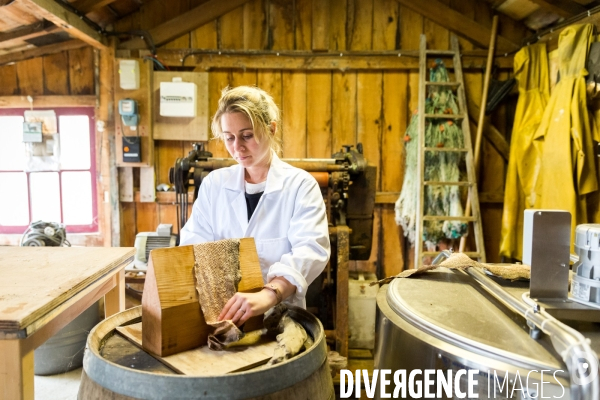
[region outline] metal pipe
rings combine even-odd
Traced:
[[[346,170],[345,166],[341,164],[336,164],[336,159],[283,159],[283,161],[293,166],[304,170],[308,172],[337,172]],[[236,165],[237,163],[234,159],[216,158],[210,158],[206,161],[196,161],[190,165],[196,168],[201,168],[207,170],[213,170]]]
[[[443,260],[448,258],[451,256],[452,252],[448,250],[443,250],[434,258],[431,264],[432,265],[437,265],[443,261]]]
[[[528,306],[511,295],[477,268],[467,268],[466,273],[472,277],[489,293],[505,305],[525,318],[551,337],[554,348],[561,356],[566,365],[571,377],[571,399],[598,399],[600,391],[598,383],[598,357],[591,349],[585,338],[580,333],[564,324],[545,312],[543,308],[533,300]],[[582,358],[588,363],[590,371],[595,371],[593,378],[589,383],[579,377],[585,375],[582,369]]]

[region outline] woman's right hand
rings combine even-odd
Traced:
[[[237,292],[227,303],[219,315],[219,321],[224,320],[233,320],[231,321],[239,327],[251,317],[263,314],[271,308],[275,306],[278,302],[276,296],[273,292],[263,289],[262,291],[255,293],[245,293]]]

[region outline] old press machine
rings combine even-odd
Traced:
[[[324,325],[327,339],[335,342],[335,350],[342,356],[348,356],[348,302],[349,260],[369,260],[372,245],[373,215],[375,200],[376,167],[368,164],[363,155],[362,144],[359,143],[354,150],[352,145],[346,145],[329,159],[282,159],[289,164],[305,170],[313,175],[319,184],[326,205],[332,251],[329,263],[321,276],[311,284],[307,293],[307,308],[314,312]],[[175,189],[178,207],[178,224],[180,228],[187,222],[190,200],[189,186],[194,186],[192,203],[197,197],[202,180],[213,170],[227,167],[237,164],[234,159],[212,158],[212,154],[204,150],[203,145],[196,143],[186,158],[178,158],[170,172],[170,180]]]

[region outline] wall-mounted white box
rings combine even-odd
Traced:
[[[197,86],[194,82],[183,82],[180,77],[175,77],[172,82],[160,82],[160,115],[168,117],[196,117]]]
[[[126,90],[136,90],[140,88],[140,75],[139,62],[136,60],[128,60],[124,59],[119,61],[119,76],[120,88]]]
[[[160,140],[209,141],[209,136],[210,119],[208,99],[209,97],[208,82],[208,72],[166,71],[154,71],[152,81],[152,93],[153,139]],[[160,83],[165,82],[172,82],[174,78],[180,78],[184,82],[191,82],[195,83],[197,87],[196,108],[196,117],[181,117],[177,118],[164,116],[160,116]]]

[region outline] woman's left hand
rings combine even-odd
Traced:
[[[219,315],[219,320],[233,320],[231,321],[239,327],[251,317],[263,314],[277,304],[277,298],[273,293],[265,290],[255,293],[245,293],[237,292],[227,303]]]

